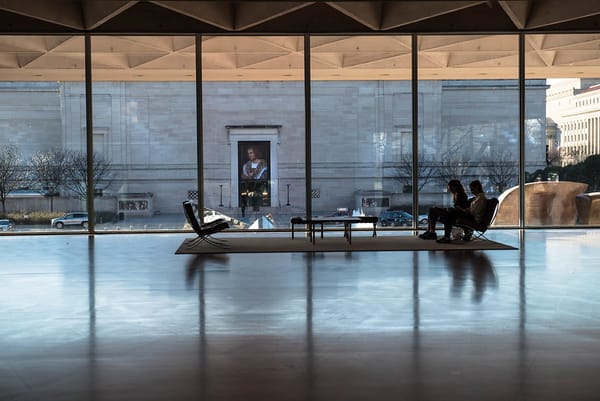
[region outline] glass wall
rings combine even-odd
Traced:
[[[600,211],[596,209],[600,184],[600,80],[597,67],[599,35],[589,34],[525,35],[525,98],[524,137],[519,138],[519,41],[516,35],[423,35],[418,37],[417,110],[418,151],[413,160],[411,36],[311,36],[310,41],[310,166],[306,166],[304,36],[202,36],[202,77],[196,77],[196,36],[91,36],[93,127],[92,131],[94,198],[97,231],[182,229],[186,225],[180,202],[188,200],[204,204],[203,220],[225,217],[238,229],[288,229],[290,216],[307,214],[307,196],[313,216],[364,214],[380,216],[382,227],[412,227],[413,191],[418,192],[419,225],[425,224],[427,208],[452,204],[446,182],[456,177],[468,188],[469,181],[480,179],[488,196],[500,198],[496,226],[568,226],[600,224]],[[0,214],[1,220],[8,220],[8,230],[68,232],[87,229],[87,144],[84,39],[80,36],[31,36],[0,36]],[[520,222],[519,143],[524,143],[524,221]],[[201,80],[202,128],[197,130],[197,78]],[[201,132],[203,153],[198,161],[197,132]],[[69,219],[50,221],[67,213],[77,213]],[[306,191],[306,171],[311,175],[310,191]]]
[[[93,138],[95,181],[95,209],[98,219],[96,230],[139,230],[182,229],[186,220],[182,211],[182,201],[194,198],[197,194],[195,47],[195,37],[162,36],[158,37],[134,36],[126,37],[96,36],[91,39],[93,94]]]
[[[548,35],[526,35],[526,77],[544,82],[546,90],[543,105],[532,111],[529,107],[532,102],[527,101],[527,135],[525,145],[527,149],[525,195],[525,224],[529,226],[563,226],[600,224],[600,126],[600,75],[598,68],[600,34]],[[528,99],[537,96],[528,89],[526,95]],[[536,148],[538,152],[530,152],[530,148]]]
[[[85,165],[80,165],[86,154],[86,143],[84,41],[82,36],[0,36],[0,154],[0,219],[11,222],[1,228],[12,231],[71,230],[85,230],[87,226]],[[57,219],[69,212],[77,213],[62,219]]]
[[[357,214],[377,215],[382,217],[381,224],[385,226],[412,226],[412,171],[411,167],[412,133],[411,36],[366,37],[362,36],[311,36],[311,102],[312,214],[318,216]]]
[[[203,123],[205,220],[224,215],[231,220],[234,227],[241,229],[267,229],[288,228],[291,215],[306,215],[305,185],[305,140],[304,65],[303,36],[262,36],[251,37],[202,37],[202,85]]]
[[[424,212],[431,206],[451,206],[453,202],[452,196],[447,189],[447,182],[452,179],[459,179],[470,197],[469,183],[474,180],[480,180],[488,197],[502,197],[504,193],[518,186],[519,136],[518,38],[514,35],[504,35],[474,36],[420,36],[418,56],[419,96],[418,104],[419,134],[418,143],[420,168],[419,173],[419,207]],[[544,93],[543,82],[528,82],[527,86],[537,102]],[[543,153],[543,144],[527,149],[533,154]],[[506,224],[500,209],[496,221]],[[510,210],[518,215],[518,202]]]

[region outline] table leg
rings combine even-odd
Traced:
[[[344,236],[350,245],[351,243],[351,223],[344,222]]]
[[[348,224],[348,243],[351,244],[352,240],[352,224],[350,224],[352,223]]]

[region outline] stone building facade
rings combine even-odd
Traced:
[[[403,187],[397,173],[398,161],[412,150],[411,82],[405,81],[316,81],[311,84],[311,145],[312,205],[315,212],[333,211],[342,206],[352,208],[360,205],[361,193],[376,196],[402,197]],[[196,87],[188,82],[99,82],[93,85],[94,152],[112,163],[114,182],[102,195],[119,199],[146,194],[151,200],[151,209],[143,212],[179,212],[182,201],[196,194]],[[305,204],[305,145],[304,84],[300,82],[206,82],[202,85],[203,101],[203,154],[205,206],[239,208],[243,191],[239,177],[241,166],[246,160],[241,146],[252,143],[262,145],[269,158],[269,182],[263,208],[273,208],[290,204],[302,209]],[[514,149],[514,158],[518,161],[518,87],[516,81],[419,81],[419,148],[431,163],[439,163],[454,153],[469,155],[474,177],[479,175],[477,163],[485,155],[492,155],[504,149]],[[83,82],[4,83],[0,92],[0,144],[15,143],[25,160],[37,151],[57,147],[85,151],[85,99]],[[527,168],[543,168],[545,161],[545,126],[539,123],[527,131]],[[530,81],[527,87],[527,120],[545,121],[545,81]],[[444,184],[432,179],[422,192],[443,192]]]
[[[558,142],[560,149],[560,164],[564,166],[581,162],[591,155],[600,154],[600,79],[576,79],[556,79],[548,92],[548,115],[556,123],[558,130]]]

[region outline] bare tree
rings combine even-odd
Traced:
[[[395,170],[395,177],[399,182],[405,186],[412,186],[413,166],[412,154],[408,153],[403,153],[394,168]],[[417,169],[416,173],[419,178],[417,191],[419,191],[433,178],[436,169],[432,160],[427,160],[424,153],[418,153]]]
[[[442,156],[442,158],[436,170],[436,176],[441,185],[445,188],[448,182],[453,179],[457,179],[463,181],[468,177],[473,176],[475,167],[471,162],[470,155],[466,152],[461,154],[457,153],[448,152]]]
[[[88,180],[87,155],[82,152],[68,152],[68,167],[65,172],[66,176],[64,186],[75,194],[81,199],[87,199]],[[105,190],[112,184],[113,178],[111,170],[111,163],[94,153],[93,158],[93,178],[94,188]]]
[[[31,179],[41,185],[43,189],[50,198],[50,211],[53,211],[53,198],[58,195],[58,191],[65,180],[68,161],[67,154],[64,150],[54,149],[46,151],[39,151],[31,158]]]
[[[13,145],[8,145],[0,148],[0,201],[2,205],[2,213],[6,214],[6,206],[5,204],[7,195],[12,191],[19,188],[23,185],[25,176],[23,167],[22,167],[17,147]]]
[[[497,153],[487,155],[482,158],[483,175],[487,177],[498,193],[502,193],[506,188],[516,183],[518,175],[518,162],[509,150],[504,149]]]

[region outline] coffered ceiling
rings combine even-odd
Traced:
[[[345,2],[227,1],[12,0],[0,0],[0,80],[83,80],[84,54],[84,33],[91,33],[93,78],[99,80],[195,80],[195,34],[201,34],[203,78],[207,80],[300,80],[304,78],[304,33],[311,33],[311,79],[409,79],[411,68],[411,33],[418,33],[419,77],[423,79],[517,78],[518,74],[518,32],[526,32],[526,77],[600,77],[600,2],[583,0],[493,1],[349,1]]]

